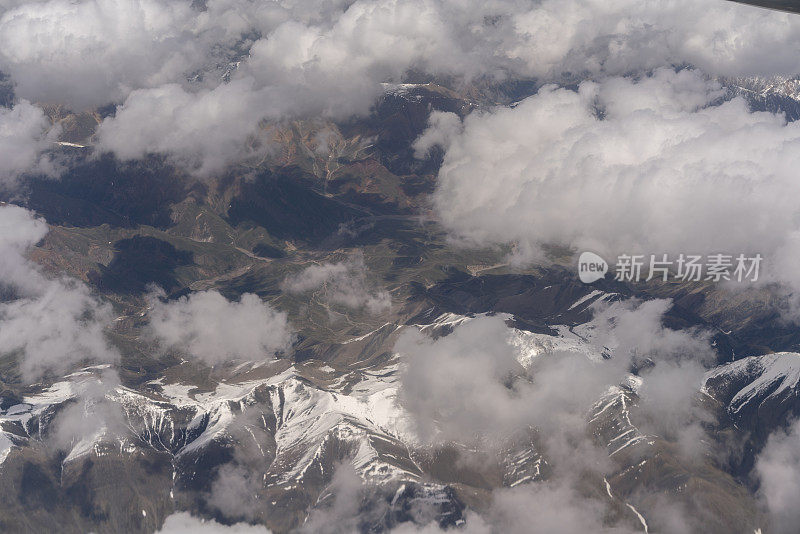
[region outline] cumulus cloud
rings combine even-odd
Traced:
[[[338,534],[359,531],[359,509],[364,483],[350,464],[344,463],[337,466],[332,480],[324,495],[320,499],[330,499],[327,505],[314,510],[307,518],[299,532],[305,533]]]
[[[86,450],[86,446],[104,438],[106,439],[123,436],[128,432],[124,415],[120,406],[106,397],[120,383],[116,372],[106,371],[97,377],[92,376],[76,382],[78,391],[77,397],[56,415],[47,440],[49,444],[69,454],[78,451]]]
[[[621,74],[671,64],[691,64],[721,75],[791,73],[797,68],[790,54],[781,53],[800,42],[800,23],[790,16],[732,4],[683,0],[666,4],[659,2],[573,0],[524,3],[508,0],[476,5],[444,0],[330,2],[326,0],[262,5],[240,0],[211,0],[198,10],[186,3],[120,0],[84,0],[73,4],[64,0],[4,2],[0,18],[0,68],[12,75],[23,98],[51,101],[59,100],[81,105],[100,105],[127,95],[128,91],[172,83],[227,56],[218,52],[243,46],[249,54],[241,54],[242,70],[257,77],[262,87],[273,87],[282,105],[301,102],[330,114],[358,112],[377,92],[377,84],[413,68],[435,74],[450,74],[466,77],[511,75],[550,78],[587,73]]]
[[[353,309],[366,309],[371,312],[378,312],[388,309],[391,305],[391,297],[388,292],[373,287],[368,278],[368,270],[363,258],[363,254],[359,252],[342,261],[311,265],[298,273],[288,276],[282,285],[283,290],[296,295],[313,291],[318,292],[323,301]]]
[[[196,517],[187,512],[176,512],[167,517],[161,528],[156,534],[269,534],[269,530],[265,527],[260,525],[252,525],[245,523],[239,523],[232,525],[224,525],[215,521]]]
[[[786,431],[778,430],[770,436],[765,447],[757,457],[754,471],[760,483],[758,495],[766,506],[770,514],[775,532],[788,534],[795,531],[800,520],[800,511],[795,504],[800,501],[800,448],[798,444],[800,440],[800,421],[795,421]]]
[[[414,141],[413,146],[416,157],[422,159],[428,155],[434,147],[447,147],[462,133],[462,123],[460,118],[457,114],[450,112],[432,111],[428,118],[428,128]]]
[[[710,350],[707,332],[692,330],[676,332],[663,326],[662,319],[672,303],[660,300],[644,302],[633,300],[598,306],[592,321],[580,329],[580,337],[587,343],[585,353],[550,348],[531,359],[523,357],[519,344],[501,316],[480,316],[458,326],[449,334],[434,340],[416,331],[405,332],[394,345],[403,362],[399,402],[409,415],[420,443],[434,446],[454,442],[486,450],[503,450],[515,434],[533,427],[537,432],[537,443],[553,472],[545,481],[494,491],[491,507],[478,518],[467,519],[467,532],[507,531],[512,532],[593,532],[608,519],[609,502],[587,492],[593,478],[596,483],[614,469],[603,443],[596,443],[586,431],[589,408],[613,386],[630,380],[630,370],[638,367],[642,384],[636,389],[639,401],[630,414],[639,430],[677,443],[688,460],[706,451],[697,443],[702,435],[703,416],[694,403]],[[439,532],[435,526],[421,528],[403,527],[409,532]],[[587,355],[609,353],[612,357],[590,359]],[[629,531],[627,523],[605,526]]]
[[[227,427],[227,433],[236,443],[232,460],[217,469],[210,489],[205,498],[206,503],[231,521],[244,520],[255,522],[263,518],[264,510],[263,504],[260,500],[268,466],[264,461],[263,444],[271,442],[274,438],[273,434],[266,426],[266,415],[259,410],[246,409]]]
[[[609,501],[583,496],[570,485],[557,482],[549,483],[531,484],[522,488],[497,491],[494,495],[494,500],[489,516],[491,524],[508,525],[504,531],[513,533],[538,532],[536,533],[559,532],[575,534],[603,531],[603,526],[606,522],[605,517],[609,510]],[[623,525],[614,525],[609,531],[621,534],[637,532]]]
[[[712,73],[724,75],[778,73],[794,73],[796,66],[784,51],[786,46],[798,40],[798,21],[789,16],[746,6],[713,1],[643,2],[628,0],[605,2],[598,0],[560,2],[556,0],[545,0],[531,9],[526,9],[512,17],[514,31],[505,41],[510,56],[518,57],[536,76],[577,75],[592,73],[626,74],[667,65],[692,65]],[[764,54],[770,48],[773,55]]]
[[[466,118],[463,133],[449,144],[438,179],[435,205],[445,225],[458,236],[477,244],[519,242],[520,258],[535,259],[542,243],[556,243],[599,252],[611,259],[622,253],[668,254],[763,254],[761,278],[800,284],[795,265],[800,258],[799,231],[793,199],[800,188],[794,170],[800,162],[800,123],[786,123],[782,115],[750,112],[744,100],[737,98],[719,105],[720,87],[695,71],[663,69],[640,79],[612,78],[599,83],[583,82],[576,91],[548,86],[516,106]]]
[[[54,170],[53,164],[43,153],[51,144],[59,128],[52,128],[50,122],[41,110],[27,101],[22,100],[10,108],[0,107],[0,188],[13,189],[22,173],[32,171],[38,171],[50,175]]]
[[[217,291],[210,290],[193,293],[173,301],[163,302],[156,293],[150,296],[148,335],[166,347],[184,351],[211,365],[234,359],[255,360],[269,359],[290,347],[292,338],[286,314],[275,310],[256,295],[249,293],[243,294],[239,301],[229,301]]]
[[[115,361],[120,356],[109,344],[104,333],[114,319],[111,306],[97,299],[83,283],[69,278],[48,278],[24,256],[28,249],[41,239],[48,232],[45,222],[35,218],[31,212],[15,206],[2,206],[0,210],[0,270],[5,288],[15,297],[0,304],[0,353],[16,352],[20,355],[19,364],[23,379],[30,382],[49,372],[64,372],[82,360]]]
[[[543,534],[553,532],[568,534],[584,534],[588,532],[606,532],[618,534],[630,534],[641,531],[632,528],[624,523],[619,524],[609,523],[610,501],[583,495],[570,485],[559,481],[528,484],[512,488],[504,488],[493,491],[491,502],[486,511],[480,515],[468,510],[464,525],[457,529],[444,529],[433,523],[423,526],[406,523],[392,530],[392,534],[440,534],[446,532],[458,532],[466,534],[487,534],[498,532],[513,534]]]
[[[227,517],[253,519],[257,512],[258,503],[257,496],[263,485],[262,478],[263,474],[239,465],[225,464],[218,471],[207,500],[208,504],[221,512]]]
[[[715,361],[715,355],[710,344],[710,333],[700,328],[670,329],[662,326],[662,319],[672,306],[671,299],[658,299],[642,301],[635,298],[611,303],[599,302],[592,307],[594,315],[589,328],[591,343],[599,348],[612,348],[616,356],[628,359],[639,367],[645,359],[655,360],[655,363],[667,361],[672,362],[688,361],[711,366]]]
[[[110,324],[113,317],[110,305],[99,302],[82,283],[71,280],[48,280],[41,291],[32,296],[25,297],[0,305],[0,323],[4,327],[0,337],[0,350],[7,352],[19,350],[23,355],[20,365],[23,377],[27,380],[35,379],[48,371],[61,372],[67,371],[72,365],[85,359],[103,361],[116,360],[118,356],[105,339],[104,331]]]
[[[210,90],[192,93],[175,83],[153,89],[133,91],[115,115],[99,125],[97,150],[112,151],[120,159],[135,159],[151,153],[169,153],[175,162],[200,175],[209,175],[224,168],[228,164],[263,149],[263,145],[248,144],[248,139],[253,138],[261,117],[257,111],[264,103],[253,90],[252,80],[237,80]]]
[[[400,402],[410,413],[421,439],[435,443],[454,441],[467,443],[488,438],[503,441],[521,429],[533,426],[552,438],[584,431],[587,408],[611,386],[622,382],[630,370],[648,360],[653,369],[644,370],[645,385],[653,377],[653,384],[642,388],[642,408],[650,414],[673,411],[676,424],[690,409],[692,396],[698,391],[704,368],[700,363],[712,353],[706,333],[698,331],[675,331],[662,326],[662,317],[672,304],[667,299],[646,302],[626,301],[598,308],[594,320],[582,333],[598,352],[611,350],[613,358],[593,360],[578,352],[554,349],[531,359],[528,369],[523,369],[518,344],[501,316],[480,317],[456,328],[452,334],[434,340],[417,331],[405,332],[394,348],[404,359]],[[661,419],[664,428],[674,429]],[[685,382],[689,375],[697,380]]]
[[[643,381],[636,391],[639,398],[637,409],[637,426],[643,431],[676,443],[686,459],[696,459],[707,452],[704,425],[711,417],[696,401],[706,370],[716,363],[716,355],[711,344],[711,332],[700,328],[690,328],[675,330],[662,326],[662,319],[673,304],[668,298],[645,301],[631,299],[610,304],[601,303],[594,305],[594,317],[588,329],[588,336],[592,345],[598,348],[611,349],[614,358],[621,358],[629,362],[629,366],[636,369]]]
[[[172,81],[200,65],[207,53],[194,38],[197,14],[187,2],[142,0],[89,0],[78,2],[63,0],[19,2],[0,11],[0,69],[11,76],[17,94],[25,99],[51,103],[63,103],[77,110],[98,106],[124,98],[131,89],[158,85]]]
[[[48,232],[47,224],[43,219],[35,217],[33,213],[25,209],[12,205],[0,206],[0,245],[4,253],[0,255],[0,268],[4,274],[3,283],[11,289],[16,288],[25,292],[31,292],[35,290],[39,279],[30,277],[33,269],[32,265],[24,256],[28,249],[42,239]]]
[[[169,154],[203,174],[213,172],[223,162],[243,157],[242,140],[254,134],[259,120],[321,115],[336,119],[366,113],[382,91],[380,82],[401,81],[409,70],[468,82],[478,79],[494,82],[523,77],[556,82],[574,82],[584,78],[636,73],[667,65],[694,65],[713,75],[792,74],[798,69],[792,55],[783,52],[800,44],[800,21],[787,15],[724,2],[685,0],[662,2],[576,0],[529,3],[507,0],[478,5],[442,0],[328,2],[288,2],[266,5],[240,0],[209,0],[201,10],[186,3],[120,0],[6,2],[0,16],[0,70],[10,74],[19,96],[30,100],[66,103],[77,109],[125,101],[119,116],[100,129],[100,145],[129,159],[155,150]],[[150,135],[134,135],[125,143],[125,134],[141,128]],[[158,128],[146,128],[148,116]],[[195,133],[199,131],[212,134],[209,139]],[[240,113],[245,104],[250,114]]]

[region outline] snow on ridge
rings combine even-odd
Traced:
[[[800,100],[800,80],[780,75],[770,76],[771,77],[756,76],[740,77],[727,80],[729,86],[735,90],[739,90],[756,95],[763,98],[774,95],[789,98],[793,100]]]
[[[219,382],[212,392],[189,393],[197,387],[179,383],[163,384],[163,379],[154,382],[161,387],[161,395],[166,401],[157,400],[125,387],[117,388],[115,400],[122,405],[129,417],[134,413],[143,419],[144,428],[139,429],[146,441],[153,445],[169,450],[179,445],[176,455],[182,455],[199,449],[210,442],[222,436],[236,417],[232,405],[238,405],[240,411],[244,412],[247,406],[255,403],[254,398],[255,390],[261,386],[269,386],[277,377],[261,380],[253,380],[236,383]],[[170,416],[170,412],[177,409],[188,409],[194,411],[194,416],[187,426],[186,431],[198,429],[205,423],[205,427],[199,435],[187,442],[188,436],[184,436],[182,445],[176,443],[177,436],[174,420]],[[161,442],[161,434],[169,432],[168,443]],[[278,377],[288,376],[285,372]]]
[[[422,332],[427,332],[442,327],[446,326],[454,328],[470,321],[474,320],[474,317],[448,312],[438,316],[430,324],[417,324],[411,325],[418,328]]]
[[[568,309],[568,311],[576,308],[582,304],[600,295],[604,295],[604,292],[600,290],[594,290],[586,295],[582,297],[572,304]]]
[[[362,373],[365,379],[355,385],[349,394],[309,386],[305,381],[293,378],[280,384],[284,400],[279,426],[275,437],[277,446],[276,467],[282,468],[280,480],[286,482],[303,476],[312,465],[322,468],[321,458],[329,439],[334,438],[351,443],[355,448],[353,464],[363,478],[386,480],[393,477],[418,478],[417,474],[397,466],[392,460],[400,460],[380,451],[379,443],[398,444],[409,438],[404,412],[396,403],[397,390],[399,385],[393,373],[384,371],[380,376]],[[307,451],[298,459],[292,458],[296,450]]]
[[[535,358],[543,354],[566,353],[575,353],[584,355],[592,361],[602,361],[604,351],[591,344],[591,327],[586,332],[586,337],[576,332],[577,328],[573,328],[566,325],[555,325],[550,327],[557,331],[556,335],[537,333],[510,327],[508,341],[515,351],[517,360],[525,369],[529,368]],[[477,314],[473,317],[448,312],[437,317],[430,324],[422,325],[418,324],[412,325],[418,328],[422,333],[427,333],[444,326],[456,328],[478,318],[488,316],[488,314]],[[499,313],[495,315],[509,322],[514,318],[512,314],[506,313]],[[604,294],[609,296],[614,294]]]
[[[510,344],[515,347],[517,354],[517,359],[522,366],[529,369],[535,358],[542,354],[567,353],[581,354],[593,361],[603,361],[603,352],[595,347],[585,339],[575,333],[567,325],[558,325],[553,327],[558,332],[556,336],[531,332],[517,329],[512,329],[509,340]]]
[[[119,401],[141,416],[156,440],[164,433],[171,440],[175,439],[175,428],[168,412],[176,408],[195,410],[195,415],[188,425],[187,430],[206,424],[199,436],[179,447],[176,454],[181,455],[200,449],[211,441],[223,435],[239,413],[247,410],[247,406],[254,403],[253,397],[257,388],[268,387],[277,426],[275,436],[277,450],[274,467],[282,481],[286,482],[303,476],[312,465],[322,465],[317,461],[324,452],[327,441],[333,437],[351,443],[355,453],[353,463],[363,477],[384,479],[398,476],[413,477],[417,475],[395,466],[377,447],[377,442],[398,443],[400,435],[406,433],[403,412],[396,404],[398,384],[395,367],[381,370],[380,375],[367,372],[358,372],[363,379],[355,384],[348,393],[317,387],[306,380],[292,367],[273,377],[236,383],[220,382],[212,392],[192,393],[193,386],[182,384],[164,384],[162,379],[158,381],[164,401],[158,401],[134,391],[120,388]]]
[[[21,403],[10,407],[0,417],[0,429],[3,423],[19,424],[28,435],[31,431],[30,423],[33,419],[41,416],[49,409],[54,406],[60,405],[77,397],[92,382],[97,381],[97,377],[89,371],[108,367],[106,366],[92,366],[66,376],[66,380],[55,382],[38,393],[24,396]],[[13,448],[24,442],[28,438],[23,438],[13,433],[0,430],[0,465],[4,462]],[[100,436],[92,436],[81,441],[68,453],[67,460],[83,453],[75,448],[91,448]]]
[[[611,386],[591,408],[588,417],[588,423],[593,427],[595,435],[602,439],[610,456],[613,456],[634,445],[645,443],[649,445],[653,444],[653,437],[643,433],[632,423],[630,416],[630,409],[631,395],[635,395],[642,382],[640,377],[629,374],[619,386]]]
[[[800,354],[791,352],[781,352],[757,356],[752,356],[719,366],[707,372],[703,382],[702,391],[708,394],[707,384],[709,380],[723,376],[740,377],[753,377],[753,380],[735,394],[729,404],[728,410],[734,414],[739,413],[743,407],[757,399],[761,404],[768,399],[776,397],[791,389],[797,390],[800,385]]]
[[[387,94],[404,97],[406,98],[410,96],[409,92],[415,89],[425,87],[429,84],[407,83],[389,83],[385,82],[381,84],[385,94]],[[415,95],[413,99],[420,102],[423,98],[419,95]]]
[[[389,323],[387,322],[381,326],[363,335],[343,341],[342,344],[348,344],[356,342],[361,341],[382,330],[387,326],[390,326],[394,323]]]

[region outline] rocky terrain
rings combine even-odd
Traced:
[[[416,332],[433,342],[468,331],[481,321],[503,321],[515,360],[506,380],[537,383],[539,361],[571,355],[589,362],[623,361],[621,378],[577,410],[581,439],[605,453],[603,472],[587,470],[575,492],[604,506],[604,524],[625,532],[674,532],[660,511],[665,501],[702,521],[703,533],[768,532],[769,525],[757,500],[752,468],[770,433],[786,426],[799,411],[800,341],[796,327],[774,320],[776,296],[763,287],[754,294],[732,295],[710,284],[620,283],[607,278],[588,286],[578,282],[566,251],[553,249],[548,267],[521,268],[509,264],[504,247],[466,249],[451,242],[428,204],[442,156],[436,149],[420,160],[411,145],[425,129],[431,109],[466,115],[495,104],[514,102],[534,87],[474,87],[461,91],[426,83],[389,85],[368,117],[343,123],[319,120],[291,121],[265,126],[277,148],[265,159],[245,162],[212,179],[198,180],[158,157],[126,163],[87,155],[99,116],[47,110],[64,131],[52,150],[78,162],[58,181],[33,176],[24,190],[3,200],[31,209],[48,221],[49,231],[26,255],[51,277],[66,275],[81,281],[113,309],[114,322],[104,331],[121,357],[113,365],[82,362],[66,374],[49,373],[30,386],[22,378],[17,353],[0,358],[0,527],[6,532],[156,532],[174,512],[183,511],[226,525],[244,522],[264,525],[273,532],[324,531],[321,520],[351,506],[355,520],[337,523],[339,531],[383,532],[414,525],[456,529],[479,523],[471,514],[490,513],[493,493],[533,487],[555,477],[565,460],[553,448],[548,430],[525,424],[481,453],[468,439],[427,440],[419,431],[405,397],[407,359],[397,343]],[[689,436],[659,435],[640,403],[640,391],[648,382],[648,353],[626,363],[621,346],[598,334],[613,317],[598,315],[601,308],[632,301],[672,300],[661,321],[668,331],[695,329],[707,332],[714,354],[692,396],[701,432]],[[178,348],[159,348],[146,329],[159,305],[212,289],[233,302],[250,293],[287,315],[294,334],[289,348],[265,359],[202,360]],[[788,121],[800,117],[796,80],[723,79],[729,97],[743,96],[754,109],[784,112]],[[341,295],[333,282],[295,291],[287,282],[310,265],[356,264]],[[689,459],[681,451],[684,439],[705,447]],[[354,306],[346,299],[359,291],[368,295]]]

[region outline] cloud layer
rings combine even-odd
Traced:
[[[663,69],[641,79],[611,78],[599,83],[583,82],[576,91],[549,86],[515,106],[467,117],[461,133],[454,137],[447,125],[449,143],[438,180],[434,203],[445,225],[455,234],[471,242],[481,244],[517,242],[521,259],[536,259],[542,244],[553,243],[597,251],[611,260],[621,253],[763,254],[763,276],[800,285],[794,265],[799,257],[797,211],[793,201],[800,191],[796,173],[800,159],[800,123],[786,123],[781,115],[750,112],[745,102],[738,98],[719,104],[721,88],[696,71]],[[433,132],[421,140],[423,147]]]
[[[775,531],[782,534],[787,534],[796,530],[800,515],[796,505],[800,498],[800,448],[798,444],[800,437],[800,422],[796,421],[786,431],[780,430],[771,435],[766,445],[757,458],[754,471],[760,483],[759,495],[769,511],[774,522]]]
[[[788,15],[722,1],[550,0],[532,3],[513,0],[466,4],[449,0],[381,0],[290,2],[266,5],[242,0],[210,0],[203,5],[177,1],[89,0],[9,1],[0,6],[0,71],[10,74],[18,98],[39,102],[62,103],[77,110],[113,103],[123,104],[100,130],[99,146],[129,159],[154,151],[169,153],[204,174],[216,172],[225,164],[243,156],[241,141],[256,133],[258,120],[317,115],[342,119],[367,112],[381,91],[380,82],[401,81],[409,70],[463,81],[532,78],[545,82],[574,82],[585,78],[638,73],[667,65],[692,65],[712,75],[794,74],[798,67],[793,51],[800,45],[800,21]]]
[[[14,206],[1,206],[0,211],[0,276],[3,290],[11,294],[12,298],[0,304],[0,353],[18,353],[20,370],[24,381],[31,382],[50,372],[62,373],[83,360],[106,362],[116,361],[120,356],[109,344],[104,332],[112,323],[114,316],[110,305],[97,299],[82,282],[68,278],[49,278],[42,273],[37,266],[25,257],[26,252],[47,233],[47,225],[27,210]]]
[[[57,128],[53,129],[50,122],[41,110],[23,99],[11,108],[0,107],[0,190],[14,189],[21,174],[25,172],[37,171],[49,174],[53,172],[52,164],[47,157],[42,154],[48,148],[58,132]]]
[[[662,316],[672,305],[667,299],[639,302],[634,300],[598,307],[591,325],[584,330],[589,344],[600,352],[612,350],[612,359],[591,360],[585,353],[555,349],[530,359],[522,357],[519,346],[503,318],[498,316],[475,318],[456,328],[452,334],[434,340],[420,332],[410,331],[401,336],[394,348],[406,362],[402,374],[401,403],[411,414],[421,439],[434,443],[487,441],[491,443],[506,440],[518,430],[533,426],[554,437],[584,430],[586,410],[611,386],[624,382],[630,370],[649,360],[655,365],[645,372],[645,384],[653,383],[641,389],[643,406],[654,414],[674,413],[671,429],[688,422],[686,416],[691,410],[691,398],[698,391],[704,369],[698,362],[709,361],[713,355],[706,332],[690,330],[677,331],[662,327]],[[664,405],[665,397],[670,397],[670,404]],[[671,397],[668,384],[673,386]]]
[[[286,315],[273,309],[256,295],[249,293],[243,294],[239,301],[229,301],[217,291],[210,290],[193,293],[173,301],[164,302],[154,295],[150,299],[151,309],[149,313],[149,335],[165,347],[183,351],[211,365],[234,359],[255,360],[270,359],[291,346],[292,336]]]
[[[472,516],[467,519],[467,532],[593,532],[602,526],[611,527],[613,532],[633,532],[635,523],[607,524],[610,501],[586,491],[593,482],[599,484],[613,469],[607,450],[587,433],[587,410],[614,385],[630,380],[629,370],[648,359],[651,364],[640,372],[639,403],[635,410],[635,423],[641,431],[677,443],[686,461],[705,451],[697,438],[702,437],[701,416],[692,401],[699,390],[704,368],[697,363],[712,352],[705,333],[698,331],[672,331],[660,323],[671,302],[658,300],[646,302],[627,301],[596,308],[595,319],[580,333],[590,345],[601,351],[611,350],[611,359],[590,360],[584,353],[555,349],[547,350],[528,360],[522,357],[512,332],[500,316],[474,318],[456,327],[452,333],[434,340],[414,331],[404,334],[394,347],[404,361],[399,401],[410,415],[421,443],[435,446],[455,442],[484,451],[504,450],[515,436],[531,427],[537,429],[537,447],[554,471],[548,479],[494,491],[491,505],[482,517]],[[426,528],[406,527],[398,532],[440,532],[434,525]],[[664,496],[663,509],[671,505]]]
[[[290,293],[299,294],[317,291],[324,302],[356,310],[365,309],[374,313],[386,310],[391,306],[391,298],[388,292],[375,288],[368,278],[368,270],[362,254],[358,252],[339,262],[332,262],[309,266],[300,272],[286,278],[282,286],[284,290]]]
[[[196,517],[187,512],[175,512],[166,518],[164,523],[161,528],[156,534],[269,534],[269,531],[263,526],[244,523],[238,523],[231,525],[223,525],[213,520],[209,520]]]

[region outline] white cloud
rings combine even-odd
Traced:
[[[263,413],[259,410],[245,410],[227,427],[227,433],[236,443],[231,461],[220,466],[216,471],[210,488],[204,499],[208,506],[215,509],[230,521],[243,521],[256,522],[263,519],[265,510],[262,501],[266,472],[269,466],[264,463],[264,454],[262,444],[271,440],[273,435],[267,428]]]
[[[535,426],[551,439],[583,431],[587,408],[611,386],[622,382],[632,365],[651,359],[656,365],[645,380],[652,374],[655,382],[650,388],[642,388],[643,409],[661,413],[665,398],[672,393],[670,408],[682,407],[676,418],[689,413],[691,397],[698,391],[703,369],[697,366],[697,382],[685,387],[686,374],[674,372],[674,368],[695,370],[694,366],[680,367],[686,361],[697,363],[712,354],[707,335],[697,331],[674,331],[661,326],[662,316],[672,304],[667,299],[644,302],[627,301],[600,308],[587,332],[591,332],[590,343],[599,351],[611,350],[614,356],[609,360],[592,361],[585,354],[557,351],[534,358],[526,373],[519,362],[519,354],[510,330],[500,316],[476,318],[456,328],[450,335],[434,340],[414,330],[403,334],[394,347],[404,360],[400,396],[401,404],[411,415],[420,438],[431,443],[486,441],[496,446],[520,429]],[[670,390],[669,383],[682,384]]]
[[[626,524],[607,525],[609,500],[595,497],[586,489],[613,469],[606,450],[587,433],[587,411],[610,387],[624,382],[632,365],[650,359],[654,365],[642,372],[638,406],[632,407],[631,416],[641,431],[677,442],[688,459],[698,455],[698,416],[692,401],[698,391],[704,369],[696,364],[711,352],[706,333],[699,331],[670,331],[661,324],[671,302],[662,300],[643,302],[631,301],[619,302],[596,309],[595,319],[580,332],[595,350],[586,352],[610,351],[612,358],[594,361],[580,353],[552,350],[535,356],[524,373],[511,332],[500,316],[478,317],[456,327],[452,333],[434,340],[414,331],[402,334],[395,347],[403,362],[399,403],[408,412],[421,443],[434,446],[453,441],[482,450],[503,451],[514,434],[532,427],[538,430],[540,450],[553,470],[548,480],[492,491],[492,505],[479,517],[469,513],[465,532],[565,532],[574,533],[595,532],[602,525],[614,532],[630,532]],[[435,526],[420,527],[402,526],[397,532],[433,533],[441,531]]]
[[[213,520],[208,520],[196,517],[187,512],[176,512],[167,517],[162,527],[156,534],[270,534],[267,528],[260,525],[251,525],[244,523],[238,523],[229,526],[221,524]]]
[[[85,0],[75,3],[54,0],[6,3],[0,22],[3,49],[0,65],[14,77],[23,97],[48,100],[68,98],[103,103],[133,90],[173,82],[212,60],[214,48],[228,48],[244,35],[257,35],[244,68],[286,97],[299,88],[299,100],[310,101],[334,114],[351,113],[368,90],[374,97],[377,83],[415,67],[427,72],[469,77],[498,75],[502,72],[555,79],[567,72],[620,74],[671,64],[690,64],[723,75],[781,73],[794,74],[796,65],[790,54],[782,53],[800,41],[800,22],[788,15],[733,4],[684,0],[668,3],[649,1],[550,0],[532,4],[508,0],[477,5],[445,0],[411,0],[286,2],[274,6],[235,0],[210,0],[205,11],[192,9],[187,3],[119,0]],[[53,76],[44,84],[47,71]]]
[[[437,146],[446,148],[463,132],[462,123],[460,118],[457,114],[449,112],[434,111],[429,115],[428,122],[428,128],[414,141],[413,146],[415,152],[415,156],[421,159],[427,156],[433,148]]]
[[[30,382],[49,372],[63,373],[82,360],[114,361],[119,358],[117,351],[109,345],[104,333],[114,319],[112,307],[94,297],[82,282],[65,277],[52,279],[43,275],[37,267],[23,255],[48,232],[46,224],[27,210],[11,205],[0,207],[0,275],[4,284],[17,298],[0,303],[0,353],[20,352],[20,368],[24,381]]]
[[[505,526],[504,531],[519,534],[529,532],[538,533],[561,532],[567,534],[584,534],[607,531],[621,534],[631,534],[636,531],[624,525],[607,526],[607,516],[610,509],[608,500],[582,495],[569,484],[549,481],[541,484],[531,484],[518,488],[500,490],[494,493],[494,499],[489,518],[491,524],[501,524]]]
[[[150,297],[149,328],[148,335],[167,347],[184,351],[212,365],[233,359],[256,360],[270,359],[291,346],[292,336],[286,315],[272,308],[255,294],[244,293],[238,301],[229,301],[217,291],[210,290],[193,293],[173,301],[163,302],[155,294]]]
[[[359,506],[362,500],[362,493],[364,489],[364,483],[351,464],[344,463],[337,466],[330,484],[323,497],[332,497],[328,506],[315,509],[306,519],[299,532],[306,533],[333,534],[342,534],[359,531]]]
[[[227,517],[253,519],[257,514],[259,505],[258,494],[263,486],[263,474],[257,470],[238,465],[226,464],[219,469],[213,482],[209,496],[206,500],[208,504],[221,512]]]
[[[52,128],[50,122],[41,110],[23,99],[11,108],[0,107],[0,188],[6,188],[13,189],[21,173],[37,170],[48,174],[53,170],[50,160],[41,154],[50,146],[59,128]]]
[[[668,299],[657,299],[646,301],[630,299],[609,304],[601,302],[593,306],[594,315],[591,324],[592,337],[590,342],[600,349],[604,347],[612,348],[617,356],[632,360],[635,364],[641,364],[644,358],[656,358],[660,361],[680,362],[685,360],[710,365],[715,364],[715,356],[710,344],[710,333],[699,328],[685,328],[678,331],[662,327],[662,319],[672,306],[672,301]]]
[[[762,277],[800,284],[795,266],[800,258],[800,229],[793,200],[800,191],[795,171],[800,163],[800,123],[786,123],[782,117],[767,113],[751,113],[742,98],[711,106],[721,95],[719,87],[695,71],[662,69],[643,79],[611,78],[599,83],[583,82],[577,91],[547,87],[513,107],[467,117],[463,133],[449,144],[438,179],[435,206],[445,225],[457,236],[479,244],[519,242],[521,257],[534,260],[542,243],[557,243],[594,251],[613,259],[620,253],[763,254]]]
[[[796,531],[797,525],[800,520],[800,510],[796,507],[800,499],[800,448],[798,444],[800,440],[800,422],[796,421],[786,431],[778,430],[770,436],[765,447],[758,456],[756,460],[754,471],[760,482],[759,494],[771,515],[775,531],[782,534],[788,534]]]
[[[106,398],[119,384],[119,378],[116,372],[106,370],[99,376],[76,380],[75,384],[78,394],[74,400],[57,413],[49,430],[48,444],[71,454],[86,450],[93,444],[102,439],[117,439],[129,433],[125,416],[120,406]]]
[[[252,80],[240,79],[213,89],[191,93],[176,83],[152,89],[133,91],[115,115],[99,125],[97,150],[112,151],[121,159],[135,159],[150,153],[170,153],[176,162],[201,175],[208,175],[220,170],[236,159],[245,157],[257,148],[248,147],[247,140],[254,136],[261,117],[258,111],[264,104],[264,98],[253,88]]]
[[[116,360],[118,356],[105,339],[104,331],[111,323],[113,316],[110,305],[100,303],[82,283],[71,280],[47,280],[41,291],[31,296],[0,304],[0,324],[2,328],[0,335],[0,351],[7,352],[21,350],[23,355],[20,366],[24,378],[29,381],[42,375],[48,371],[61,372],[68,371],[72,365],[86,359],[102,361]]]
[[[53,0],[9,8],[0,20],[0,35],[6,35],[0,68],[11,73],[23,98],[65,101],[77,105],[97,105],[129,98],[112,125],[101,130],[101,145],[132,158],[157,149],[210,173],[222,162],[243,157],[242,140],[253,134],[258,120],[321,115],[337,119],[367,112],[381,91],[380,82],[398,81],[410,70],[467,81],[530,77],[557,82],[640,72],[666,65],[694,65],[714,75],[793,74],[797,67],[792,55],[784,52],[800,43],[800,21],[788,15],[725,2],[614,0],[550,0],[533,4],[507,0],[477,5],[444,0],[378,1],[286,3],[267,6],[239,0],[209,0],[206,11],[190,9],[186,3],[119,0],[87,0],[77,3]],[[224,89],[221,75],[235,59],[234,89]],[[205,73],[201,82],[187,83],[187,74],[197,71]],[[149,133],[124,139],[126,134],[141,128]],[[146,128],[149,117],[158,128]],[[245,103],[250,115],[238,112]],[[195,132],[210,133],[208,141]]]
[[[335,262],[312,265],[293,275],[288,276],[282,285],[284,291],[297,294],[313,291],[319,291],[324,301],[354,309],[365,308],[372,312],[379,312],[391,307],[391,298],[388,292],[373,288],[368,279],[368,270],[364,262],[363,255],[359,252],[340,262]]]
[[[171,82],[200,64],[207,53],[194,38],[192,27],[197,14],[187,2],[143,0],[86,0],[78,2],[63,0],[20,2],[0,12],[0,69],[11,76],[18,96],[32,100],[53,103],[64,103],[78,110],[124,98],[131,89]]]
[[[550,78],[566,73],[580,75],[585,73],[626,74],[668,65],[691,65],[715,74],[727,75],[779,73],[794,74],[797,67],[785,50],[800,39],[800,21],[790,15],[726,2],[685,0],[670,2],[627,0],[595,0],[573,1],[546,0],[529,9],[525,9],[512,15],[513,28],[504,43],[509,56],[519,58],[534,75]]]

